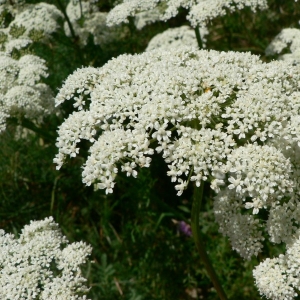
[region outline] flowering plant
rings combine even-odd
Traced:
[[[295,64],[299,63],[300,59],[300,30],[296,28],[285,28],[276,36],[268,46],[266,49],[266,54],[269,55],[274,55],[282,53],[286,48],[289,48],[290,52],[291,53],[286,53],[280,56],[280,59],[288,61]]]
[[[128,17],[133,16],[139,16],[139,14],[148,11],[148,17],[149,15],[149,11],[153,10],[152,22],[154,21],[161,20],[165,21],[177,15],[180,8],[184,8],[189,10],[187,18],[193,27],[199,26],[203,26],[210,20],[218,16],[224,16],[227,10],[232,11],[246,7],[250,7],[254,12],[258,9],[263,9],[267,8],[267,1],[263,0],[254,0],[250,1],[240,0],[214,0],[206,1],[202,0],[192,1],[181,1],[171,0],[165,1],[151,0],[147,1],[133,0],[125,0],[109,12],[107,19],[108,26],[109,25],[119,24],[123,22],[128,22]],[[148,23],[151,23],[151,18],[149,18]]]
[[[89,279],[90,291],[79,267],[86,262],[92,248],[81,242],[70,244],[60,232],[52,217],[26,225],[19,238],[0,230],[0,299],[85,299],[89,297],[109,299],[125,298],[136,299],[182,299],[182,292],[201,299],[214,290],[200,279],[208,274],[221,300],[227,298],[222,286],[235,285],[242,291],[230,290],[237,300],[244,297],[247,288],[240,289],[241,281],[234,283],[228,278],[221,285],[215,271],[219,268],[231,278],[237,268],[215,263],[217,247],[212,246],[214,238],[203,239],[202,235],[213,237],[206,230],[219,230],[238,254],[246,260],[258,261],[252,273],[260,294],[273,299],[293,299],[300,291],[299,276],[299,175],[300,111],[299,28],[284,29],[269,45],[265,54],[279,55],[280,61],[265,62],[268,58],[241,52],[202,51],[204,47],[225,50],[252,50],[263,55],[265,47],[281,29],[279,23],[297,28],[300,12],[294,0],[281,2],[269,0],[269,9],[254,16],[250,13],[267,8],[267,0],[155,1],[124,0],[114,3],[110,1],[56,0],[55,5],[36,1],[16,0],[0,0],[0,123],[1,153],[0,157],[1,225],[13,230],[39,214],[44,215],[50,204],[50,214],[58,216],[69,236],[82,236],[95,245],[95,267]],[[194,240],[206,271],[194,264],[190,236]],[[10,125],[21,125],[37,133],[21,140],[16,138],[19,128]],[[176,287],[170,291],[170,279],[163,271],[177,272]],[[58,176],[52,164],[56,137],[57,154],[54,160],[57,170],[64,166]],[[78,165],[82,166],[82,187],[78,181]],[[166,278],[167,282],[163,288],[151,289]],[[176,189],[171,190],[163,184],[169,179]],[[152,173],[159,170],[160,179],[156,182]],[[54,98],[61,114],[55,114]],[[66,81],[55,96],[63,77]],[[96,187],[94,193],[83,185]],[[139,182],[135,182],[129,177],[139,177]],[[274,19],[277,23],[265,30]],[[73,164],[64,164],[70,157]],[[167,176],[162,176],[162,167]],[[207,212],[200,213],[204,206]],[[213,214],[216,224],[210,219]],[[240,13],[224,15],[236,11]]]
[[[12,234],[8,234],[1,230],[0,235],[0,295],[2,300],[17,299],[78,299],[88,299],[83,294],[89,290],[85,285],[86,280],[82,275],[80,266],[87,262],[87,257],[91,254],[92,248],[88,245],[82,242],[68,244],[66,237],[62,235],[58,227],[51,216],[41,221],[31,221],[30,225],[26,225],[17,240]]]
[[[182,194],[190,181],[194,181],[196,186],[202,188],[205,181],[210,182],[210,188],[216,192],[214,211],[222,233],[230,238],[232,245],[243,257],[248,259],[262,251],[263,231],[267,232],[273,243],[285,242],[289,248],[296,242],[299,233],[297,220],[298,212],[299,161],[298,156],[300,143],[299,116],[300,99],[299,88],[300,73],[297,67],[286,68],[285,62],[262,63],[258,57],[247,53],[243,53],[190,50],[176,50],[172,48],[169,52],[155,50],[134,56],[124,55],[112,60],[100,69],[90,68],[79,69],[67,79],[56,98],[56,106],[67,100],[73,100],[76,109],[59,128],[57,143],[59,152],[54,160],[59,170],[67,156],[74,157],[79,153],[78,143],[85,139],[91,143],[90,153],[83,167],[83,182],[111,193],[114,187],[116,174],[121,170],[134,177],[138,174],[137,167],[149,167],[154,151],[161,153],[169,168],[168,174],[175,185],[178,195]],[[260,211],[270,211],[266,222],[260,218]]]
[[[26,4],[22,1],[13,2],[5,1],[0,2],[0,12],[4,20],[7,14],[15,18],[9,23],[0,25],[0,121],[0,132],[5,130],[8,117],[20,119],[25,117],[37,123],[41,123],[43,116],[47,116],[54,112],[54,99],[53,94],[49,86],[41,81],[48,76],[46,61],[28,50],[36,37],[45,42],[58,27],[57,19],[62,18],[62,13],[55,6],[43,2],[34,5]]]

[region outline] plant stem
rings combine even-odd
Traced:
[[[51,198],[50,211],[50,215],[53,215],[53,211],[55,199],[55,194],[58,180],[63,176],[61,175],[60,175],[56,177],[54,181],[53,187],[51,193]]]
[[[43,129],[38,127],[31,121],[30,120],[23,117],[23,118],[18,119],[14,117],[10,117],[7,122],[15,125],[19,125],[23,127],[31,130],[37,134],[41,137],[50,141],[53,141],[55,138],[56,137],[47,131],[43,130]]]
[[[74,30],[71,22],[66,12],[66,10],[62,2],[60,1],[62,0],[56,0],[57,3],[63,14],[68,25],[73,39],[76,40],[77,38],[77,37]]]
[[[199,48],[200,49],[204,48],[203,47],[203,44],[201,38],[199,27],[200,26],[197,26],[194,28],[195,32],[197,41]]]
[[[78,44],[79,38],[76,34],[73,27],[71,22],[66,12],[66,10],[61,0],[56,0],[57,4],[64,16],[70,30],[71,35],[73,39],[75,49],[78,54],[79,59],[80,59],[82,64],[84,65],[84,58],[82,54],[81,50]],[[83,8],[80,6],[81,10]],[[81,5],[81,1],[80,4]],[[82,13],[82,10],[81,11]]]
[[[208,274],[216,290],[218,295],[221,300],[227,300],[227,297],[220,283],[217,275],[214,269],[206,252],[204,242],[202,238],[199,223],[199,217],[201,204],[203,196],[204,184],[202,180],[200,187],[194,187],[194,196],[192,209],[191,224],[193,237],[198,251],[201,259]]]

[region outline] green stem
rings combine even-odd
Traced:
[[[80,18],[83,18],[83,15],[82,4],[81,0],[79,0],[80,8]]]
[[[55,194],[58,180],[63,176],[61,175],[60,175],[56,177],[54,181],[54,183],[51,194],[51,198],[50,211],[50,215],[53,215],[53,212],[55,200]]]
[[[199,48],[200,49],[204,48],[203,47],[203,44],[201,38],[199,27],[200,26],[196,26],[194,30],[195,30],[196,37]]]
[[[9,119],[8,117],[8,123],[14,124],[15,125],[19,125],[23,127],[31,130],[37,134],[41,137],[48,140],[53,141],[55,138],[55,136],[54,136],[47,131],[44,130],[36,126],[33,122],[28,119],[24,118],[20,118],[20,119],[14,117],[10,117]]]
[[[79,58],[80,59],[82,64],[84,65],[84,58],[82,54],[81,50],[78,44],[79,37],[76,34],[73,27],[71,22],[66,12],[66,10],[61,0],[56,0],[57,4],[64,16],[70,30],[70,32],[74,42],[74,46],[78,54]],[[81,5],[81,2],[80,3]]]
[[[214,269],[206,252],[205,247],[200,228],[199,223],[199,217],[201,204],[203,196],[204,184],[202,180],[200,187],[195,186],[193,204],[192,209],[191,224],[193,236],[195,243],[201,259],[208,274],[216,290],[218,295],[221,300],[227,300],[227,297],[220,283],[217,275]]]
[[[77,37],[74,30],[71,22],[66,12],[66,10],[63,4],[60,0],[56,0],[57,3],[60,9],[64,16],[70,30],[72,36],[75,41],[77,38]]]

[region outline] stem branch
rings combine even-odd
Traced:
[[[202,181],[199,188],[195,186],[193,204],[192,209],[191,224],[193,236],[195,243],[201,259],[208,274],[216,290],[218,295],[221,300],[227,300],[227,297],[220,283],[217,275],[214,269],[206,252],[204,242],[202,238],[199,223],[199,217],[201,204],[203,196],[204,182]]]
[[[64,16],[70,30],[71,35],[73,39],[74,45],[75,48],[78,54],[79,59],[80,59],[82,64],[84,65],[84,58],[82,55],[81,50],[78,44],[79,37],[76,34],[73,27],[71,22],[66,12],[66,10],[61,0],[56,0],[57,4]],[[82,14],[82,8],[80,5],[81,11]],[[80,0],[80,4],[81,6],[81,2]]]
[[[19,119],[14,117],[9,117],[7,123],[10,123],[15,125],[15,126],[19,125],[23,127],[31,130],[37,134],[41,137],[48,140],[53,141],[55,138],[56,137],[47,131],[43,130],[43,129],[36,126],[33,122],[28,119],[24,118],[24,117]]]
[[[201,49],[203,48],[203,45],[200,33],[199,26],[196,26],[194,29],[195,31],[197,42],[200,50]]]

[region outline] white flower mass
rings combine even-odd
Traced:
[[[55,32],[59,29],[59,25],[58,21],[64,16],[54,5],[45,3],[43,2],[35,4],[27,4],[22,0],[19,1],[0,3],[0,15],[10,13],[12,20],[9,24],[0,23],[0,38],[1,36],[0,51],[9,56],[10,56],[14,50],[19,50],[27,47],[33,42],[30,36],[32,33],[34,37],[37,31],[41,34],[41,42],[45,42],[49,40],[51,34]]]
[[[178,196],[182,194],[190,181],[195,181],[196,186],[200,186],[202,181],[208,181],[215,192],[214,211],[221,233],[229,237],[232,247],[246,260],[262,251],[265,231],[273,243],[293,243],[298,231],[300,212],[297,200],[299,196],[300,96],[299,88],[300,70],[281,61],[263,63],[258,57],[248,53],[224,52],[170,48],[170,51],[154,50],[138,55],[123,55],[110,61],[101,68],[81,68],[68,77],[56,98],[56,106],[67,100],[73,101],[75,110],[63,123],[58,130],[57,145],[59,152],[54,160],[59,170],[66,158],[77,156],[80,150],[78,144],[82,139],[91,142],[90,153],[83,167],[83,182],[87,185],[94,184],[96,188],[105,189],[107,194],[113,192],[116,174],[121,170],[129,176],[138,177],[138,167],[149,167],[154,151],[160,153],[169,167],[168,175],[175,184]],[[259,218],[261,210],[270,212],[267,222]]]
[[[283,300],[291,300],[298,296],[298,294],[295,290],[299,291],[300,287],[299,276],[300,278],[300,270],[299,266],[300,256],[300,236],[298,231],[293,243],[287,244],[286,254],[282,254],[272,259],[268,258],[257,266],[253,271],[254,279],[255,277],[256,284],[261,294],[265,295],[268,299]]]
[[[0,134],[12,123],[16,125],[16,138],[26,133],[20,125],[25,117],[39,127],[45,117],[57,111],[57,107],[68,101],[73,104],[74,109],[58,128],[56,144],[58,151],[54,159],[57,171],[70,159],[81,155],[82,140],[89,151],[83,155],[82,180],[85,185],[113,193],[118,173],[122,172],[135,178],[139,177],[139,168],[151,166],[153,154],[160,154],[167,165],[167,172],[178,196],[182,196],[189,184],[194,183],[195,189],[206,184],[210,186],[213,212],[221,234],[228,238],[233,249],[243,258],[249,260],[262,252],[266,242],[285,246],[285,253],[262,260],[252,271],[259,293],[268,299],[291,300],[300,295],[300,47],[300,30],[296,28],[285,28],[274,38],[266,49],[264,54],[278,57],[279,61],[263,62],[258,56],[240,52],[220,52],[212,50],[199,50],[198,41],[205,48],[210,24],[217,33],[222,24],[216,26],[211,20],[246,8],[254,12],[268,8],[267,0],[122,0],[105,2],[98,0],[77,0],[59,1],[54,5],[44,2],[20,0],[0,0]],[[89,260],[93,248],[84,242],[69,243],[51,216],[40,221],[30,221],[17,236],[0,230],[0,300],[86,300],[90,289],[81,269]],[[48,77],[47,61],[33,54],[39,48],[39,42],[51,50],[52,55],[62,55],[71,44],[80,52],[82,61],[91,66],[80,68],[68,76],[55,98],[51,89],[43,80]],[[131,29],[133,25],[139,30],[154,22],[167,21],[179,14],[178,19],[170,21],[168,30],[153,36],[143,54],[124,54],[112,59],[100,68],[91,67],[96,61],[90,38],[106,59],[122,43],[115,43],[129,36],[130,46],[136,32]],[[52,43],[52,34],[57,33],[60,38],[63,30],[70,42],[63,44],[59,38]],[[185,14],[188,25],[174,28],[176,22]],[[142,32],[140,41],[147,42],[148,31],[144,37]],[[39,144],[44,145],[43,139],[39,139]],[[62,56],[54,62],[61,62]],[[132,47],[132,52],[139,48]]]
[[[108,44],[122,36],[121,29],[115,26],[111,28],[106,25],[107,12],[100,12],[96,4],[97,1],[77,1],[71,0],[67,6],[66,11],[71,22],[76,35],[79,37],[79,41],[82,46],[86,45],[87,41],[89,35],[92,34],[94,39],[94,44],[103,47]],[[64,29],[67,36],[71,36],[71,32],[68,24],[65,21],[64,25]]]
[[[13,1],[7,0],[0,0],[0,15],[3,15],[8,12],[10,13],[12,17],[13,17],[20,12],[20,10],[24,7],[25,3],[25,0],[16,0],[12,2]],[[5,26],[4,18],[3,20],[1,17],[0,28],[4,28]]]
[[[44,36],[44,40],[50,37],[52,33],[56,32],[59,27],[58,20],[63,18],[63,14],[53,5],[42,2],[35,4],[27,4],[23,1],[4,1],[2,4],[0,1],[0,13],[10,12],[13,18],[13,19],[5,28],[4,24],[0,24],[1,32],[5,34],[8,38],[8,41],[15,40],[10,31],[14,28],[24,28],[22,35],[18,36],[18,40],[23,39],[29,39],[29,35],[34,31],[41,31]]]
[[[177,15],[180,7],[190,10],[189,11],[187,18],[193,27],[200,26],[200,27],[205,26],[208,21],[218,16],[224,16],[228,11],[231,12],[242,9],[249,6],[254,12],[258,9],[263,9],[267,8],[267,0],[250,0],[252,1],[244,0],[195,0],[191,1],[183,0],[164,0],[166,1],[152,0],[145,1],[137,0],[125,0],[109,12],[107,19],[107,24],[110,26],[125,22],[126,24],[128,21],[128,17],[137,15],[144,12],[155,10],[156,13],[153,14],[153,22],[158,20],[165,21]],[[151,23],[151,20],[148,18],[147,23]],[[147,15],[151,18],[151,13]]]
[[[280,55],[280,59],[291,62],[293,64],[299,64],[300,62],[300,30],[295,28],[286,28],[281,31],[272,41],[266,49],[266,54],[269,55],[281,54],[285,49],[289,49],[291,53],[287,53]]]
[[[123,164],[127,158],[139,165],[149,165],[153,139],[157,141],[156,151],[162,153],[170,169],[169,174],[175,182],[183,174],[193,173],[191,179],[199,183],[203,179],[220,174],[230,174],[229,181],[241,179],[240,187],[235,190],[246,197],[258,197],[264,204],[271,194],[289,191],[292,187],[289,178],[283,180],[291,168],[289,161],[285,161],[274,147],[266,148],[257,145],[253,148],[246,147],[246,141],[255,144],[281,138],[284,131],[285,137],[292,142],[299,135],[291,117],[297,115],[295,108],[299,105],[298,79],[299,71],[293,68],[286,69],[284,62],[262,63],[257,56],[243,53],[219,53],[215,51],[179,50],[172,49],[168,52],[157,50],[138,55],[124,55],[112,60],[99,69],[90,67],[77,70],[74,74],[70,75],[56,97],[56,106],[67,100],[72,99],[77,110],[61,125],[57,142],[59,153],[55,160],[60,169],[66,156],[75,157],[80,149],[76,146],[82,138],[92,142],[91,153],[84,167],[83,178],[87,184],[109,182],[113,184],[117,169],[117,163]],[[272,160],[258,163],[279,172],[267,190],[264,180],[257,181],[254,176],[259,176],[259,168],[255,168],[251,162],[256,159],[255,154],[262,151],[269,151],[276,159],[277,168]],[[293,131],[285,132],[287,126],[293,126]],[[253,178],[244,178],[251,170]],[[238,147],[242,140],[245,149]],[[245,164],[249,165],[249,170],[244,168]]]
[[[11,56],[4,52],[0,52],[0,108],[1,112],[0,121],[0,132],[6,129],[6,120],[9,116],[18,118],[23,117],[36,120],[38,122],[42,121],[43,116],[48,115],[55,110],[53,94],[49,86],[40,82],[42,78],[48,76],[45,61],[37,56],[28,54],[23,56],[18,60],[13,59]]]
[[[135,14],[134,21],[134,23],[137,29],[140,30],[146,26],[147,25],[155,22],[160,20],[160,12],[158,8],[156,6],[154,9],[143,11]]]
[[[300,290],[300,105],[300,29],[285,28],[275,37],[266,50],[266,55],[279,55],[280,60],[267,63],[250,53],[197,50],[198,46],[194,28],[198,28],[204,48],[208,32],[207,27],[214,18],[247,8],[254,12],[267,8],[267,0],[130,0],[116,1],[117,5],[109,12],[101,12],[102,2],[83,0],[70,0],[66,7],[66,16],[63,28],[67,37],[71,37],[83,50],[92,35],[94,43],[107,51],[106,46],[127,35],[133,23],[138,30],[155,21],[166,21],[176,16],[181,8],[185,9],[189,25],[169,29],[155,36],[143,54],[124,54],[112,59],[100,68],[88,67],[78,69],[66,79],[55,99],[55,106],[71,101],[75,110],[59,126],[56,144],[58,151],[54,161],[58,170],[66,161],[80,154],[80,144],[84,140],[90,149],[82,168],[82,180],[85,185],[113,193],[117,174],[122,171],[128,176],[138,177],[139,167],[149,167],[154,153],[160,153],[168,167],[167,173],[179,197],[184,193],[191,181],[198,187],[207,182],[213,191],[213,211],[221,233],[229,238],[232,248],[247,260],[262,252],[265,238],[274,244],[286,244],[286,253],[263,261],[252,271],[260,294],[270,299],[289,300],[297,296]],[[85,295],[89,290],[80,267],[87,262],[93,248],[82,242],[69,244],[52,217],[32,222],[23,228],[19,238],[0,230],[0,300],[22,299],[52,300],[88,299]],[[0,38],[0,132],[4,131],[10,117],[20,120],[25,117],[39,124],[43,117],[55,112],[53,92],[42,80],[48,76],[46,61],[23,50],[35,41],[49,43],[52,34],[58,30],[64,15],[55,5],[45,3],[29,4],[22,0],[0,0]],[[132,21],[128,28],[119,25]]]
[[[198,48],[198,44],[196,38],[194,30],[188,26],[183,26],[176,28],[171,28],[153,37],[150,41],[145,51],[150,51],[154,49],[168,50],[172,47],[177,48],[181,47],[185,47]],[[205,44],[206,40],[205,37],[208,33],[207,28],[203,27],[200,30],[200,34],[203,45],[205,48]]]
[[[63,17],[63,14],[54,5],[41,2],[41,3],[29,5],[24,6],[23,10],[17,14],[14,20],[10,23],[9,27],[16,26],[24,26],[26,29],[24,36],[28,36],[31,30],[41,30],[46,36],[50,35],[58,29],[58,19]]]
[[[44,42],[54,32],[58,29],[58,19],[64,15],[54,6],[43,2],[36,4],[26,4],[22,1],[10,2],[12,1],[2,1],[0,4],[0,12],[7,11],[12,14],[13,20],[4,28],[0,28],[0,34],[2,37],[0,48],[0,133],[6,129],[6,122],[8,117],[20,118],[25,117],[40,124],[44,117],[55,111],[53,94],[49,86],[41,81],[48,76],[46,64],[46,61],[35,55],[29,54],[21,55],[18,59],[13,55],[15,51],[26,50],[33,42],[29,36],[34,31],[39,31],[42,33]]]
[[[89,289],[85,286],[86,280],[82,275],[80,267],[88,261],[87,257],[91,254],[92,248],[88,245],[82,242],[78,242],[69,244],[65,236],[63,236],[53,218],[50,217],[40,221],[33,221],[24,227],[18,239],[13,235],[0,230],[0,298],[4,300],[18,299],[19,300],[25,299],[56,300],[68,300],[73,299],[84,300],[88,298],[84,295]]]

